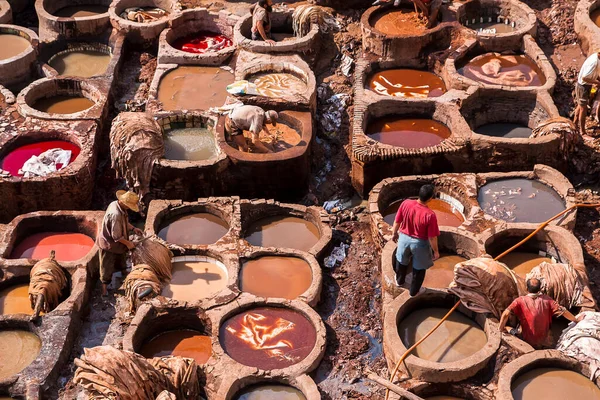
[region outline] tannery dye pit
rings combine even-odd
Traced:
[[[16,244],[11,253],[10,258],[15,259],[23,258],[36,259],[41,259],[49,257],[51,251],[55,251],[57,260],[68,262],[80,260],[88,254],[94,246],[94,240],[90,237],[81,233],[59,232],[38,232],[26,237]]]
[[[485,333],[477,323],[459,312],[455,312],[433,333],[429,339],[416,348],[414,354],[418,357],[429,361],[447,363],[461,360],[470,356],[482,349],[487,344],[487,337]],[[407,347],[415,343],[434,327],[447,313],[449,309],[441,308],[422,308],[411,313],[398,322],[398,330],[401,340]]]
[[[442,79],[436,75],[430,72],[410,69],[388,69],[374,73],[370,78],[368,85],[370,89],[379,94],[397,97],[418,98],[436,97],[440,96],[446,92],[446,87]]]
[[[29,283],[10,286],[1,290],[0,291],[0,315],[22,314],[31,315],[33,312],[28,295]]]
[[[158,99],[162,104],[163,110],[207,110],[212,107],[219,107],[224,104],[228,94],[225,87],[234,82],[234,77],[232,73],[221,68],[215,67],[187,66],[182,66],[166,73],[161,80],[158,89]]]
[[[52,114],[52,113],[61,114],[71,114],[87,110],[96,104],[91,100],[84,97],[70,96],[54,96],[52,97],[45,97],[37,100],[32,107],[39,111]]]
[[[210,297],[224,289],[228,283],[228,273],[225,267],[220,263],[215,260],[192,257],[177,257],[173,259],[172,276],[170,283],[165,286],[161,294],[166,297],[179,301],[193,302]]]
[[[426,29],[426,24],[415,11],[408,9],[399,9],[395,10],[390,10],[386,12],[382,12],[375,16],[375,20],[373,25],[375,29],[387,35],[393,36],[414,35],[421,33]]]
[[[164,136],[165,140],[165,158],[171,160],[200,161],[208,160],[216,157],[218,152],[217,146],[213,132],[206,128],[184,128],[180,129],[174,129],[166,132]]]
[[[56,17],[75,18],[89,17],[96,16],[102,14],[107,13],[108,9],[108,6],[89,4],[83,4],[81,5],[69,6],[61,8],[53,13]]]
[[[0,60],[5,60],[17,56],[22,53],[26,50],[31,47],[31,43],[26,39],[16,34],[8,34],[2,33],[0,36]]]
[[[306,90],[306,85],[304,81],[298,77],[290,73],[261,73],[250,77],[248,80],[256,85],[256,88],[259,94],[263,96],[278,98],[287,95],[302,95]]]
[[[206,245],[215,243],[220,239],[228,232],[229,228],[228,224],[218,216],[208,213],[195,213],[182,216],[170,222],[160,229],[158,233],[159,237],[169,243],[180,245]]]
[[[316,342],[316,329],[307,318],[298,312],[289,309],[270,307],[256,307],[238,314],[226,320],[220,328],[219,339],[223,348],[228,355],[242,364],[265,370],[282,369],[298,363],[306,358],[312,351]]]
[[[520,124],[510,123],[493,123],[491,124],[486,124],[479,127],[474,130],[478,134],[495,137],[514,138],[530,138],[532,131],[532,129],[526,126]]]
[[[535,253],[522,252],[518,251],[514,251],[503,257],[500,261],[505,264],[515,273],[523,278],[535,267],[543,262],[552,263],[552,259],[548,257],[541,256]]]
[[[59,75],[66,76],[74,76],[83,78],[87,78],[104,74],[111,60],[111,55],[99,51],[87,50],[77,50],[60,53],[53,57],[49,61],[49,65],[57,71]]]
[[[515,400],[532,400],[536,399],[553,400],[562,400],[567,398],[596,400],[600,399],[600,389],[591,381],[586,377],[576,372],[557,368],[536,368],[517,377],[512,383],[512,394]]]
[[[245,240],[254,246],[290,248],[304,251],[308,251],[320,240],[320,233],[318,227],[312,223],[302,218],[281,216],[274,216],[261,219],[252,223],[246,232]]]
[[[233,398],[236,400],[306,400],[306,397],[297,389],[289,386],[278,384],[256,384],[248,387],[244,389]]]
[[[178,39],[173,43],[173,47],[179,50],[191,53],[199,54],[203,54],[207,52],[219,51],[232,46],[233,44],[232,40],[223,35],[210,32],[200,32]]]
[[[0,330],[0,381],[8,378],[22,371],[30,365],[37,357],[40,352],[42,343],[38,336],[30,332],[22,330]]]
[[[44,141],[33,143],[18,147],[7,154],[0,160],[0,169],[8,172],[13,176],[23,176],[22,169],[25,163],[34,157],[39,157],[41,154],[53,149],[59,149],[71,152],[69,164],[75,161],[80,152],[80,148],[72,143],[64,141]],[[59,170],[65,166],[58,162],[55,169]]]
[[[144,357],[149,358],[169,356],[179,356],[193,359],[200,365],[205,364],[212,354],[212,347],[211,338],[196,331],[190,330],[175,330],[161,333],[147,342],[141,347],[140,352]]]
[[[413,149],[420,149],[438,145],[446,139],[450,137],[451,133],[450,129],[441,123],[431,119],[411,119],[394,116],[380,118],[373,121],[367,126],[367,135],[372,139],[387,145]]]
[[[300,258],[292,257],[264,256],[258,258],[245,261],[242,266],[240,282],[240,289],[244,291],[260,297],[270,297],[291,299],[295,299],[309,288],[312,282],[312,272],[309,264]]]
[[[484,211],[488,214],[499,219],[512,222],[542,223],[565,209],[565,202],[554,189],[539,181],[527,179],[503,179],[487,183],[479,189],[478,201]]]
[[[485,84],[511,86],[518,87],[541,86],[547,81],[542,72],[535,62],[525,55],[502,55],[495,53],[490,53],[475,57],[459,70],[460,74],[475,81]]]

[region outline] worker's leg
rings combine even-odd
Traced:
[[[410,289],[410,296],[412,297],[416,296],[419,292],[423,283],[426,274],[426,270],[421,270],[413,268],[413,274]]]
[[[410,246],[410,237],[401,233],[400,234],[398,240],[398,245],[394,259],[394,267],[396,274],[396,283],[400,286],[405,283],[405,279],[410,261],[411,257]]]
[[[239,150],[244,152],[248,152],[248,146],[247,141],[244,135],[242,134],[238,134],[234,136],[232,136],[232,140],[234,144],[238,147]]]
[[[261,142],[259,138],[253,135],[252,142],[257,153],[271,153],[274,151],[268,147],[262,142]]]
[[[421,12],[424,16],[428,18],[429,16],[429,8],[420,0],[412,0],[415,5]]]
[[[587,106],[588,106],[591,89],[591,85],[581,85],[578,83],[576,83],[575,94],[575,101],[577,105],[574,118],[576,126],[579,130],[582,135],[586,134],[585,124],[587,116]]]
[[[107,286],[111,283],[114,270],[115,266],[115,258],[116,254],[105,250],[99,249],[99,267],[100,279],[102,286],[102,294],[103,296],[107,294]]]

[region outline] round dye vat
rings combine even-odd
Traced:
[[[280,152],[296,146],[300,143],[302,139],[299,132],[294,128],[282,122],[278,122],[275,127],[269,125],[268,128],[271,136],[267,135],[261,131],[259,137],[262,143],[273,150],[273,152]],[[244,131],[243,133],[247,140],[247,142],[251,150],[254,146],[250,141],[252,134],[248,131]],[[230,146],[237,148],[234,142],[229,142]]]
[[[595,10],[590,14],[590,17],[594,23],[595,25],[600,27],[600,8]]]
[[[37,260],[49,257],[52,250],[55,251],[56,260],[60,262],[70,262],[79,260],[84,257],[90,252],[94,245],[94,240],[90,237],[81,233],[57,232],[41,232],[29,236],[19,242],[12,251],[10,257],[12,259],[17,259],[24,258]]]
[[[446,139],[450,137],[451,133],[449,128],[439,122],[429,119],[404,119],[396,116],[380,118],[370,123],[366,132],[369,137],[381,143],[397,147],[416,149],[430,147],[438,145]]]
[[[306,398],[301,391],[293,387],[280,384],[257,384],[245,388],[234,397],[235,400],[306,400]]]
[[[427,205],[436,215],[439,226],[459,227],[465,220],[465,219],[461,212],[449,203],[440,199],[432,199]],[[401,204],[405,200],[399,200],[392,203],[383,211],[382,215],[385,222],[391,226],[393,226],[397,212]]]
[[[272,307],[257,307],[238,314],[226,320],[220,328],[219,340],[225,352],[232,358],[242,364],[264,370],[282,369],[298,363],[306,358],[312,351],[316,343],[316,329],[307,318],[298,312],[289,309]]]
[[[483,34],[501,34],[514,32],[515,28],[510,24],[495,22],[488,22],[484,23],[480,23],[469,25],[467,27]]]
[[[454,266],[457,264],[468,260],[463,257],[442,252],[439,259],[435,261],[433,266],[428,269],[423,283],[423,287],[441,289],[448,288],[454,277]]]
[[[519,276],[524,278],[531,270],[540,264],[544,262],[548,263],[552,263],[552,259],[547,257],[540,256],[535,253],[529,253],[525,252],[513,251],[500,259],[499,261],[507,265],[508,269],[509,268]]]
[[[198,54],[203,54],[207,52],[215,52],[233,46],[232,40],[223,35],[211,32],[198,32],[198,33],[178,39],[173,43],[173,47],[181,51]]]
[[[259,219],[250,225],[246,232],[245,240],[254,246],[267,247],[276,247],[297,249],[303,251],[308,251],[320,240],[320,233],[318,227],[309,221],[296,217],[281,216],[276,216]]]
[[[431,336],[414,350],[415,356],[425,360],[444,363],[457,361],[469,357],[483,348],[487,342],[486,334],[477,323],[459,312],[453,312]],[[406,347],[410,347],[426,334],[445,316],[449,309],[443,308],[421,308],[409,314],[398,323],[398,332],[403,343]]]
[[[215,243],[225,235],[229,229],[229,225],[218,216],[208,213],[196,213],[182,216],[159,230],[158,236],[167,242],[179,245],[206,245]]]
[[[290,299],[294,299],[305,292],[310,286],[312,282],[312,271],[310,266],[305,260],[295,257],[264,256],[254,259],[248,260],[242,264],[240,283],[240,290],[250,293],[260,297],[270,297]]]
[[[161,295],[179,301],[193,302],[202,299],[210,297],[224,289],[228,283],[228,273],[225,267],[220,263],[204,258],[208,261],[202,261],[201,259],[193,260],[194,257],[179,257],[173,259],[172,268],[172,278],[169,284],[163,288]],[[192,260],[184,260],[189,258]]]
[[[534,61],[525,55],[502,55],[495,53],[488,53],[474,58],[463,67],[458,70],[459,74],[476,81],[487,84],[519,87],[538,86],[545,84],[546,80],[541,70]]]
[[[0,36],[0,60],[6,60],[10,58],[14,57],[22,53],[26,50],[31,47],[31,43],[26,39],[22,37],[17,34],[8,34],[2,33]]]
[[[37,357],[41,348],[41,341],[38,336],[28,331],[20,330],[2,330],[0,333],[0,381],[8,378],[22,371],[30,365]]]
[[[90,17],[100,15],[108,12],[108,6],[88,4],[81,4],[83,5],[70,6],[64,7],[53,13],[53,15],[58,17],[73,18]]]
[[[389,69],[374,73],[369,79],[368,87],[380,95],[384,95],[396,97],[417,98],[438,97],[446,92],[446,87],[442,79],[431,72],[409,69]]]
[[[25,283],[23,284],[13,285],[0,291],[0,315],[24,314],[29,315],[33,315],[33,310],[30,302],[28,293],[29,285]]]
[[[548,400],[580,399],[591,400],[600,400],[600,389],[591,381],[586,377],[578,373],[573,371],[555,368],[536,368],[525,373],[519,376],[512,382],[511,389],[514,400],[535,400],[539,399]]]
[[[211,107],[219,107],[224,104],[228,94],[225,87],[234,82],[234,75],[230,72],[217,67],[189,66],[182,66],[170,71],[164,75],[160,82],[158,89],[158,99],[162,104],[164,110],[207,110]]]
[[[382,12],[374,16],[374,22],[372,22],[373,27],[380,32],[386,35],[395,36],[406,36],[417,35],[428,29],[425,22],[414,10],[406,9],[393,9],[388,11]]]
[[[88,109],[95,105],[94,102],[84,97],[58,96],[53,96],[39,99],[34,103],[33,108],[39,111],[47,113],[66,114],[71,114],[83,111]]]
[[[492,123],[490,124],[486,124],[474,129],[474,133],[475,132],[482,135],[495,137],[514,138],[529,138],[532,133],[532,129],[526,126],[520,124],[510,123]]]
[[[73,76],[85,78],[104,74],[111,60],[111,55],[103,52],[91,50],[78,50],[76,51],[71,51],[58,54],[49,60],[49,65],[57,71],[60,76]]]
[[[565,203],[559,194],[552,188],[536,180],[522,179],[518,178],[499,180],[490,182],[479,189],[478,200],[480,205],[484,212],[496,218],[510,222],[542,223],[565,209]]]
[[[176,129],[168,131],[164,134],[164,139],[165,151],[164,158],[171,160],[200,161],[205,161],[216,157],[218,153],[216,141],[214,136],[211,130],[204,128],[185,128],[181,129]]]
[[[251,76],[248,80],[256,85],[257,90],[260,95],[267,97],[280,98],[286,95],[303,94],[306,90],[306,84],[301,78],[289,73],[262,73]]]
[[[80,153],[80,148],[75,144],[65,141],[42,141],[21,146],[10,152],[0,161],[0,169],[8,172],[13,176],[23,176],[18,172],[23,166],[25,162],[29,160],[33,156],[37,156],[51,149],[59,148],[60,149],[71,151],[70,163],[73,163]],[[62,168],[62,164],[57,164],[58,169]]]
[[[212,349],[211,338],[196,331],[190,330],[178,330],[163,332],[144,344],[141,348],[139,353],[147,358],[171,356],[176,356],[194,359],[199,365],[205,364],[212,354]]]

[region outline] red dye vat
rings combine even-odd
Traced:
[[[7,154],[0,162],[0,169],[7,171],[13,176],[22,176],[19,171],[23,166],[25,162],[33,156],[38,156],[44,152],[51,149],[58,148],[65,150],[70,150],[72,153],[70,161],[71,163],[76,159],[80,152],[79,147],[72,143],[65,141],[43,141],[21,146]],[[59,163],[58,168],[62,167]]]
[[[206,52],[218,51],[233,45],[232,40],[223,35],[210,32],[201,32],[176,40],[173,46],[174,47],[179,50],[191,53],[202,54]]]
[[[24,258],[40,260],[49,256],[51,251],[55,250],[57,261],[76,261],[86,256],[90,251],[94,245],[94,240],[85,234],[64,232],[45,232],[41,233],[37,233],[27,237],[17,244],[11,254],[10,258],[15,259]]]

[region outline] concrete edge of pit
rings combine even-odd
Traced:
[[[514,400],[512,393],[512,381],[519,375],[536,368],[552,367],[561,368],[577,372],[589,378],[591,374],[589,365],[581,363],[575,359],[567,356],[557,350],[539,350],[521,356],[503,367],[500,371],[497,388],[495,395],[497,400]],[[593,383],[600,386],[600,378]]]
[[[0,24],[0,33],[15,34],[25,39],[30,43],[29,47],[20,53],[12,57],[6,59],[0,60],[0,84],[11,89],[19,85],[28,80],[35,75],[37,59],[39,39],[37,34],[31,30],[20,26],[7,24]]]
[[[481,314],[475,314],[461,305],[457,311],[473,318],[484,331],[487,337],[487,343],[483,348],[469,357],[453,362],[441,363],[424,360],[412,355],[408,356],[401,367],[411,377],[434,383],[441,382],[455,382],[464,380],[473,376],[485,367],[490,359],[495,355],[500,346],[501,338],[497,323]],[[383,333],[384,351],[389,368],[393,368],[403,353],[407,350],[398,333],[398,314],[404,310],[405,313],[411,312],[407,308],[434,301],[438,304],[443,303],[449,308],[455,303],[456,297],[448,293],[426,289],[424,293],[412,298],[407,291],[399,296],[386,306],[384,310]]]
[[[12,9],[9,2],[5,0],[0,0],[0,24],[11,24],[13,20],[13,16]]]
[[[172,42],[178,39],[194,33],[205,31],[221,34],[233,40],[234,26],[238,21],[239,17],[225,10],[217,12],[210,11],[205,8],[196,8],[186,10],[172,19],[169,23],[170,27],[161,32],[159,39],[158,60],[158,64],[205,65],[223,65],[236,51],[235,45],[216,51],[212,51],[199,54],[191,53],[179,50],[172,46]]]
[[[47,42],[60,39],[65,39],[86,37],[93,37],[105,33],[110,27],[108,11],[104,13],[92,16],[72,18],[58,17],[52,14],[61,8],[73,4],[66,1],[42,0],[35,0],[35,8],[39,21],[39,28],[40,40]],[[100,0],[96,2],[108,8],[112,0]]]
[[[302,392],[306,400],[320,400],[321,396],[318,388],[313,379],[308,375],[301,375],[294,377],[287,377],[271,379],[268,377],[263,377],[252,375],[246,375],[244,376],[227,376],[223,381],[214,399],[229,400],[233,400],[236,394],[245,387],[257,384],[284,384],[293,387]]]
[[[600,4],[600,0],[580,0],[577,5],[574,17],[574,29],[577,34],[582,46],[583,51],[586,56],[600,48],[600,27],[597,26],[591,18],[591,13],[597,10]]]

